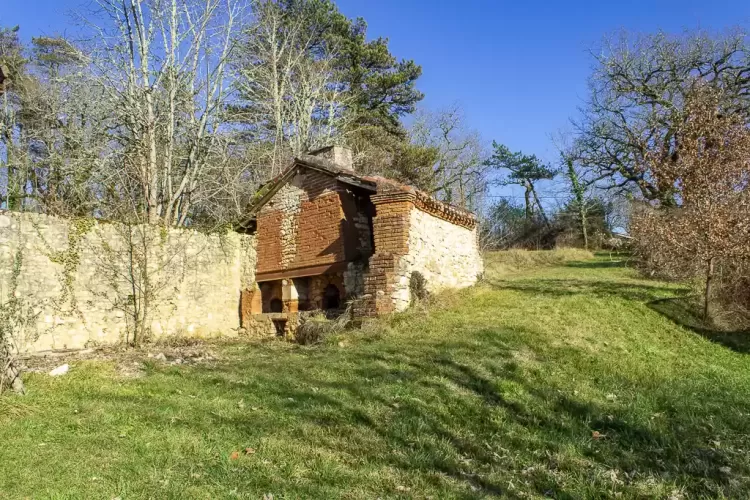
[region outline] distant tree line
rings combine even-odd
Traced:
[[[724,250],[698,251],[687,232],[671,240],[655,226],[658,216],[687,217],[696,201],[687,166],[714,172],[703,180],[727,191],[736,210],[744,210],[745,164],[719,165],[704,160],[728,142],[743,148],[741,136],[733,127],[746,128],[750,119],[750,60],[746,37],[743,33],[626,36],[609,39],[596,50],[587,100],[573,123],[573,134],[554,162],[545,162],[532,153],[515,151],[498,141],[488,147],[479,134],[468,126],[459,106],[431,112],[419,108],[424,96],[417,86],[423,69],[413,60],[395,58],[385,38],[368,38],[366,20],[346,18],[330,0],[93,0],[93,9],[76,14],[85,34],[77,40],[59,36],[40,36],[22,44],[18,27],[0,28],[0,208],[173,226],[223,228],[239,219],[257,187],[279,173],[293,157],[332,143],[349,146],[359,172],[384,175],[413,185],[447,202],[480,213],[482,241],[487,248],[543,248],[564,244],[594,248],[608,245],[614,232],[630,229],[636,237],[635,249],[643,263],[665,262],[668,246],[670,263],[687,262],[677,275],[705,276],[704,295],[720,293],[729,269],[744,269],[745,261],[736,245],[712,236],[710,244]],[[700,137],[697,113],[712,113],[725,138]],[[725,227],[725,234],[743,234],[738,217],[730,222],[715,214],[711,227]],[[513,185],[523,197],[497,197]],[[683,249],[685,260],[673,258],[676,247]],[[731,170],[735,184],[720,179]],[[625,215],[624,205],[639,207]]]
[[[331,0],[157,0],[94,0],[94,9],[77,13],[86,33],[81,42],[60,36],[35,36],[28,45],[21,43],[18,26],[0,30],[0,65],[6,77],[0,95],[0,208],[139,221],[172,226],[216,227],[238,219],[258,185],[282,171],[293,157],[332,143],[350,146],[360,172],[381,174],[413,184],[444,200],[473,210],[479,207],[487,187],[483,146],[479,135],[467,127],[460,108],[452,107],[438,112],[416,111],[424,96],[416,87],[422,68],[411,60],[399,60],[389,52],[387,38],[368,39],[366,21],[344,17]],[[402,121],[407,114],[413,117],[408,128]]]

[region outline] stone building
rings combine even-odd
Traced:
[[[29,323],[15,343],[20,351],[68,349],[130,341],[139,297],[148,292],[148,318],[143,320],[150,338],[177,335],[194,336],[237,335],[240,324],[249,331],[265,335],[290,333],[298,323],[299,311],[317,309],[338,312],[352,299],[354,316],[364,317],[404,310],[411,300],[410,284],[417,276],[428,291],[470,286],[482,271],[474,215],[441,202],[413,188],[387,179],[359,175],[351,169],[351,154],[342,148],[327,148],[295,160],[289,168],[261,189],[240,231],[208,235],[188,229],[131,226],[85,218],[70,219],[25,212],[0,211],[0,306],[13,298],[30,310]],[[143,272],[148,272],[148,291],[142,291]],[[133,261],[134,251],[143,253],[141,260]]]
[[[363,317],[403,311],[411,301],[410,283],[418,272],[428,291],[469,286],[475,283],[483,268],[477,240],[477,218],[471,213],[442,202],[417,189],[385,178],[358,175],[352,168],[351,151],[338,147],[328,147],[296,159],[283,173],[261,188],[242,227],[244,232],[256,235],[257,260],[255,284],[241,292],[241,321],[245,328],[254,329],[259,324],[274,323],[277,330],[286,329],[286,320],[299,311],[317,309],[336,312],[354,297],[354,316]]]

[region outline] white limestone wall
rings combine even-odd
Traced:
[[[477,229],[470,229],[457,225],[415,208],[410,212],[410,225],[408,245],[409,253],[401,259],[399,285],[393,296],[397,312],[406,309],[410,302],[409,279],[412,273],[417,271],[425,277],[427,290],[432,293],[451,288],[463,288],[474,285],[484,270],[483,262],[478,245]]]
[[[255,237],[233,233],[209,235],[189,230],[140,227],[130,233],[119,224],[97,222],[93,220],[68,220],[39,214],[0,212],[0,307],[7,307],[12,294],[31,318],[16,346],[22,351],[74,348],[122,342],[132,328],[133,283],[138,283],[138,255],[134,269],[129,247],[145,243],[150,295],[150,314],[147,323],[153,338],[169,335],[201,336],[234,335],[239,325],[238,308],[240,290],[255,279]]]

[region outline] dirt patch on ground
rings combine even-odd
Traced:
[[[191,339],[177,342],[148,344],[137,348],[126,348],[119,346],[110,346],[79,350],[41,352],[19,358],[21,371],[25,372],[48,373],[55,369],[64,365],[72,365],[85,361],[101,361],[114,363],[118,374],[125,378],[136,378],[141,376],[145,373],[143,363],[147,361],[172,365],[210,364],[220,360],[220,347],[227,342],[205,341]]]

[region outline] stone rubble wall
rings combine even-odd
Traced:
[[[17,345],[18,350],[30,352],[52,349],[70,349],[122,342],[132,330],[133,281],[130,250],[136,244],[146,249],[152,306],[148,324],[153,338],[171,335],[200,336],[234,335],[238,326],[239,291],[254,283],[256,258],[255,237],[233,233],[209,235],[185,229],[166,229],[149,226],[138,226],[129,229],[120,224],[83,219],[68,220],[39,214],[0,212],[0,304],[6,304],[11,294],[29,306],[33,316],[31,326]]]
[[[392,288],[388,293],[393,303],[393,311],[400,312],[409,307],[411,301],[410,280],[413,273],[418,271],[425,279],[425,285],[428,292],[435,293],[445,289],[459,289],[474,285],[483,272],[483,263],[479,249],[476,226],[472,229],[449,222],[414,207],[409,212],[407,252],[399,258],[396,267]]]
[[[365,274],[361,299],[355,309],[355,315],[363,317],[399,312],[408,308],[411,302],[410,281],[414,272],[420,272],[425,279],[425,286],[428,292],[435,293],[448,288],[463,288],[475,284],[483,271],[483,263],[479,249],[476,224],[472,215],[455,209],[449,209],[438,202],[431,204],[422,203],[414,193],[385,191],[371,198],[377,210],[373,222],[375,250]]]
[[[479,250],[477,228],[471,229],[446,221],[416,208],[410,212],[409,252],[404,259],[409,272],[419,271],[425,278],[427,290],[432,293],[449,288],[462,288],[474,285],[484,270],[483,261]]]

